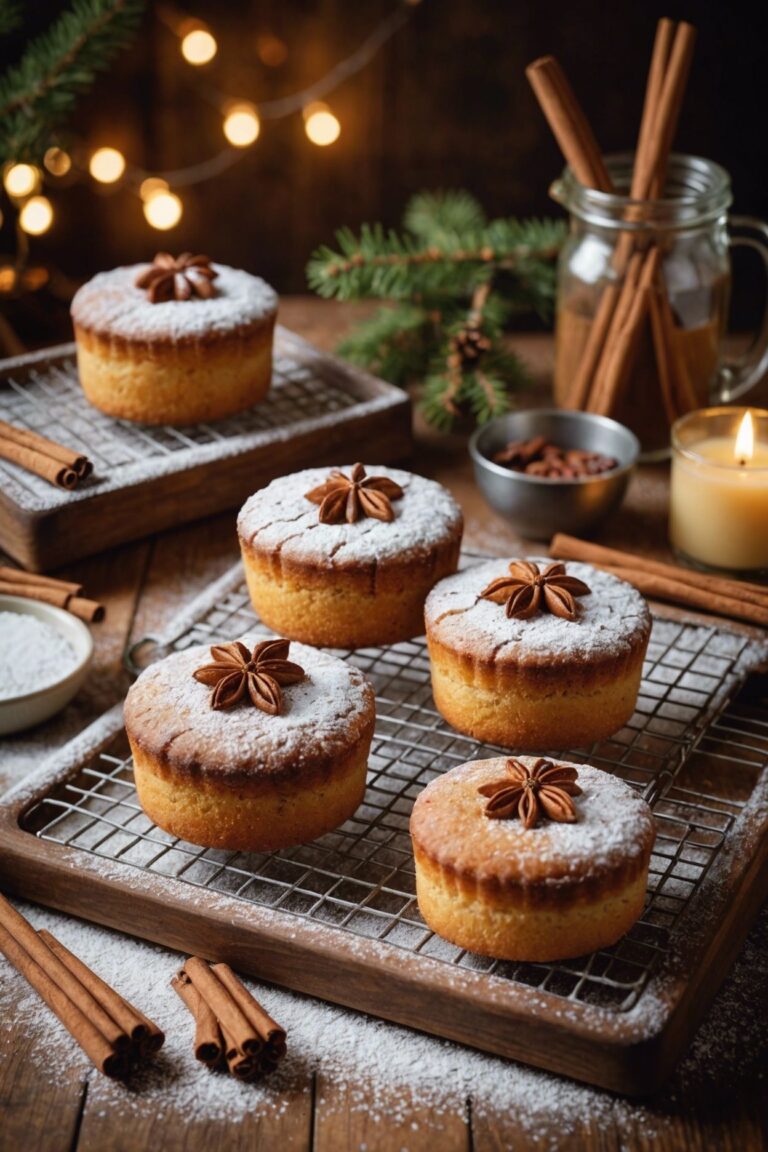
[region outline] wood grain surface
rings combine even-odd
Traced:
[[[736,1083],[676,1086],[675,1094],[633,1105],[617,1099],[608,1124],[602,1112],[599,1122],[571,1124],[553,1116],[549,1132],[539,1127],[532,1133],[514,1114],[476,1115],[457,1082],[455,1106],[449,1115],[432,1115],[415,1101],[392,1099],[392,1121],[355,1110],[344,1096],[350,1089],[311,1075],[286,1093],[286,1108],[279,1116],[249,1117],[242,1122],[196,1121],[165,1111],[160,1115],[134,1095],[125,1116],[104,1110],[104,1085],[79,1062],[58,1068],[57,1075],[41,1078],[26,1037],[13,1023],[13,1003],[29,994],[20,980],[5,997],[0,1032],[0,1151],[135,1152],[149,1147],[196,1152],[215,1148],[339,1152],[366,1147],[368,1152],[452,1152],[456,1149],[478,1152],[684,1152],[763,1152],[768,1149],[766,1093],[753,1076]],[[231,514],[227,513],[70,565],[56,574],[83,581],[89,593],[108,604],[107,620],[95,630],[97,650],[94,674],[76,702],[65,713],[35,731],[0,743],[0,789],[27,767],[33,770],[44,756],[125,695],[128,679],[120,661],[126,644],[161,626],[179,607],[229,567],[238,554]],[[439,437],[420,429],[412,467],[447,484],[465,507],[468,546],[497,551],[521,547],[513,531],[483,504],[474,489],[462,436]],[[642,468],[633,480],[626,503],[600,533],[604,542],[666,558],[667,468]],[[321,346],[331,348],[352,317],[365,309],[299,298],[282,302],[281,321]],[[552,349],[548,336],[516,337],[516,346],[541,380],[551,371]]]

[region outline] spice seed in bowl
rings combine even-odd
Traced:
[[[541,435],[527,440],[511,441],[503,448],[495,453],[492,458],[494,462],[514,471],[546,479],[573,479],[601,474],[615,469],[619,463],[617,459],[593,451],[561,447],[548,441]]]

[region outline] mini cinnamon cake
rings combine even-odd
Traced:
[[[430,929],[462,948],[499,959],[546,962],[576,957],[614,943],[626,933],[642,913],[655,831],[650,808],[634,790],[616,777],[592,767],[523,757],[511,760],[490,759],[462,765],[435,779],[417,798],[411,817],[418,904]]]
[[[129,266],[98,274],[76,292],[71,309],[77,347],[79,377],[87,400],[108,415],[144,423],[179,425],[220,419],[248,408],[264,398],[271,383],[273,331],[277,312],[277,294],[262,280],[243,271],[210,263],[207,257],[184,254],[177,258],[160,252],[152,265]]]
[[[400,470],[358,464],[341,470],[311,469],[277,479],[247,500],[238,517],[238,533],[250,595],[256,612],[274,631],[308,643],[341,648],[353,648],[397,642],[423,634],[424,600],[434,583],[457,569],[463,524],[461,509],[440,484]]]
[[[642,596],[628,583],[585,564],[497,559],[468,569],[438,584],[426,601],[426,621],[434,699],[439,711],[454,728],[483,741],[526,751],[582,746],[611,735],[629,720],[635,707],[651,625],[650,613]]]
[[[125,705],[125,724],[133,755],[136,786],[144,812],[162,829],[198,845],[236,850],[267,851],[312,840],[344,822],[358,808],[364,794],[367,760],[375,720],[374,693],[360,671],[327,654],[280,639],[256,642],[248,635],[240,641],[178,652],[147,668],[129,690]]]

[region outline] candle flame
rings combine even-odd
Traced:
[[[745,463],[752,459],[754,450],[754,434],[753,421],[751,412],[747,411],[744,416],[739,427],[736,439],[734,452],[737,459],[740,463]]]

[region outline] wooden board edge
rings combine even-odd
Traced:
[[[89,867],[85,878],[70,859],[63,861],[60,848],[9,825],[7,812],[0,822],[0,869],[6,892],[179,951],[224,961],[259,979],[483,1050],[624,1094],[648,1092],[646,1053],[654,1049],[654,1040],[628,1035],[619,1027],[607,1038],[585,1024],[565,1023],[560,1015],[525,1010],[525,990],[513,990],[524,1005],[512,1003],[509,996],[488,996],[481,978],[458,986],[436,961],[434,973],[424,971],[428,958],[413,957],[393,947],[391,957],[377,955],[375,964],[362,957],[359,940],[333,929],[315,930],[304,940],[291,915],[272,912],[268,929],[252,907],[216,897],[204,908],[198,899],[178,897],[166,877],[162,894],[141,887],[141,871],[131,868],[139,882],[126,885]],[[436,984],[439,988],[439,1005],[433,998]]]

